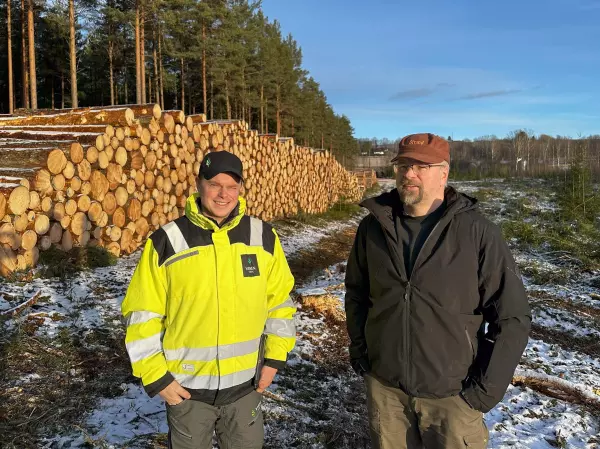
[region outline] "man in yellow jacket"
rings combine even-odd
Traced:
[[[270,385],[278,369],[282,369],[295,343],[294,315],[296,308],[290,296],[294,281],[277,235],[270,225],[245,214],[245,200],[239,196],[243,178],[242,162],[235,155],[223,151],[208,154],[202,162],[198,179],[198,192],[187,200],[185,215],[165,225],[150,236],[146,244],[122,305],[122,312],[127,323],[126,345],[135,376],[140,378],[147,393],[151,396],[158,394],[166,401],[169,430],[169,447],[175,449],[209,449],[215,430],[221,449],[262,448],[264,435],[260,403],[264,389]]]

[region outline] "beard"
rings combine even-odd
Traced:
[[[423,199],[423,190],[422,186],[414,184],[410,182],[403,182],[397,186],[398,193],[401,200],[403,204],[408,205],[414,205],[420,203]],[[418,188],[418,190],[408,189],[409,186]]]

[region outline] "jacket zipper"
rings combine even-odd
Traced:
[[[258,357],[256,368],[256,371],[254,379],[254,384],[255,388],[258,388],[261,374],[261,371],[264,364],[264,357],[265,345],[266,335],[262,334],[260,338],[259,346]]]
[[[404,297],[406,310],[405,311],[405,354],[407,362],[405,365],[405,372],[406,386],[410,385],[410,342],[409,344],[410,336],[410,295],[411,285],[410,280],[406,287],[405,293]]]
[[[440,221],[438,221],[427,238],[426,239],[421,248],[410,273],[410,277],[406,286],[405,295],[404,295],[406,307],[405,320],[405,350],[406,360],[405,373],[406,385],[411,389],[410,368],[411,354],[410,341],[410,304],[411,280],[416,269],[424,249],[431,237],[439,226]]]
[[[220,338],[219,340],[220,330],[220,311],[219,290],[218,273],[218,269],[217,250],[216,245],[213,241],[213,243],[215,254],[215,270],[216,278],[215,276],[216,284],[217,311],[217,342],[216,347],[217,345],[216,361],[218,377],[217,394],[220,389],[221,375],[220,369],[219,350],[219,344]]]

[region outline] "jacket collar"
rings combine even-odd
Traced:
[[[237,226],[245,213],[246,207],[246,202],[244,198],[239,197],[238,204],[223,226],[219,227],[215,222],[202,214],[200,207],[200,201],[199,192],[189,196],[186,202],[185,213],[186,217],[194,224],[204,229],[216,232],[225,232]]]
[[[397,188],[378,196],[366,199],[359,204],[369,210],[381,224],[387,232],[395,238],[394,215],[394,211],[401,211],[402,205],[399,198]],[[474,209],[476,208],[477,199],[468,196],[458,192],[453,187],[447,186],[444,193],[446,205],[446,210],[443,215],[445,219],[450,218],[459,213]]]

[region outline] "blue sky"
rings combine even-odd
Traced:
[[[355,137],[396,138],[414,132],[431,132],[456,139],[471,138],[492,134],[503,137],[510,131],[521,128],[552,135],[600,134],[600,0],[443,1],[341,0],[263,0],[263,10],[270,20],[279,20],[284,33],[291,33],[303,50],[303,65],[320,84],[334,110],[349,117],[355,129]]]

